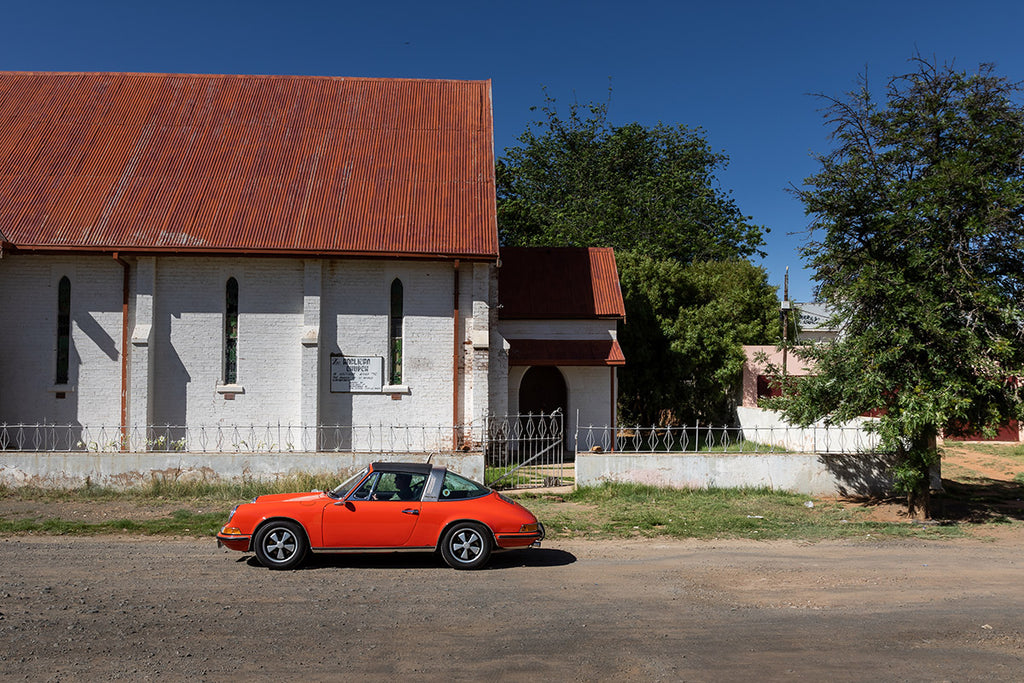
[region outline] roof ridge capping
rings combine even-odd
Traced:
[[[291,79],[314,80],[322,79],[363,81],[416,82],[491,84],[492,79],[457,79],[402,77],[376,77],[308,74],[256,74],[234,73],[209,73],[122,71],[64,71],[42,70],[0,70],[0,74],[19,75],[80,76],[117,76],[150,77],[220,78]]]

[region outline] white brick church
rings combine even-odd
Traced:
[[[444,448],[472,447],[472,428],[490,415],[557,409],[586,425],[615,423],[616,368],[625,362],[616,340],[616,324],[624,315],[612,253],[606,249],[510,250],[505,259],[497,237],[490,82],[317,77],[64,73],[0,73],[0,423],[12,434],[11,425],[69,425],[82,430],[70,451],[100,434],[136,451],[176,443],[195,451],[197,438],[279,439],[300,450],[355,449],[359,428],[399,430],[409,450],[424,446],[423,435],[435,429]]]

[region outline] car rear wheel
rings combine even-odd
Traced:
[[[308,544],[301,526],[294,522],[286,520],[269,522],[260,529],[255,538],[255,553],[261,564],[270,569],[280,570],[293,568],[299,565],[304,559],[308,549]]]
[[[441,553],[443,558],[448,565],[456,569],[476,569],[484,565],[489,559],[492,544],[490,532],[481,525],[469,522],[456,524],[450,528],[444,537],[441,547]]]

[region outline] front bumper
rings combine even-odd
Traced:
[[[217,542],[218,548],[225,547],[232,550],[244,552],[249,550],[251,536],[233,535],[229,535],[217,534]]]

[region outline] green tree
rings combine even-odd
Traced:
[[[875,101],[863,77],[857,89],[842,98],[829,98],[825,116],[835,143],[833,151],[819,158],[820,170],[797,191],[820,238],[808,242],[803,253],[814,269],[819,296],[833,307],[844,334],[838,342],[808,350],[818,374],[801,382],[797,393],[777,403],[792,420],[804,424],[822,418],[838,423],[873,410],[881,413],[877,426],[883,445],[898,454],[895,477],[898,488],[907,493],[910,512],[929,514],[929,468],[939,461],[935,438],[945,430],[990,430],[1022,412],[1020,377],[1024,366],[1024,170],[1024,112],[1017,102],[1019,87],[995,75],[989,64],[970,74],[915,57],[913,72],[891,79],[882,102]]]
[[[628,320],[618,335],[628,364],[620,373],[619,398],[621,422],[645,424],[692,424],[696,421],[721,425],[731,422],[738,398],[744,360],[742,345],[773,343],[778,337],[776,289],[768,285],[766,272],[747,261],[699,262],[684,266],[677,261],[653,258],[633,252],[623,252],[617,256]]]
[[[647,424],[701,421],[730,422],[743,361],[742,343],[768,343],[775,338],[769,330],[777,310],[774,289],[768,286],[765,272],[745,261],[763,246],[762,229],[743,216],[729,194],[719,189],[715,175],[728,162],[724,154],[713,152],[699,129],[660,124],[648,128],[636,122],[617,127],[607,121],[607,104],[571,105],[567,117],[560,116],[551,97],[546,99],[542,119],[526,130],[497,163],[498,225],[502,243],[511,246],[599,246],[616,248],[628,322],[618,335],[628,362],[620,372],[619,402],[622,420]]]
[[[518,145],[506,149],[496,168],[499,230],[503,244],[519,246],[601,246],[624,250],[635,250],[660,258],[670,258],[683,262],[751,257],[764,244],[760,227],[748,222],[729,195],[718,188],[715,173],[727,164],[726,156],[712,151],[699,130],[661,124],[648,128],[636,122],[617,127],[607,121],[607,104],[571,105],[567,119],[560,116],[551,97],[541,109],[545,116],[519,136]]]

